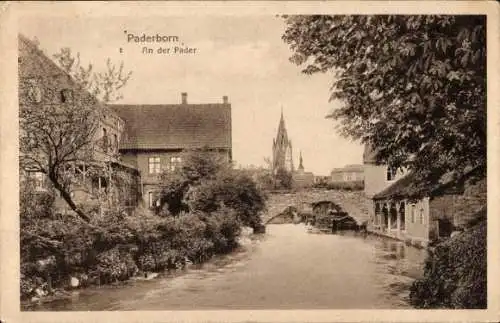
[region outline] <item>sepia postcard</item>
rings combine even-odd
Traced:
[[[486,1],[306,1],[211,1],[125,2],[7,2],[0,5],[0,163],[1,167],[0,322],[8,322],[422,322],[496,322],[500,320],[498,187],[499,179],[499,5]]]

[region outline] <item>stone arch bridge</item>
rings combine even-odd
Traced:
[[[365,196],[363,191],[318,190],[309,189],[295,192],[281,193],[271,193],[267,204],[268,208],[266,213],[263,216],[263,223],[267,224],[271,221],[281,217],[284,211],[288,209],[294,209],[300,212],[311,212],[313,203],[329,201],[341,208],[339,210],[345,212],[360,225],[369,221],[369,212],[371,205],[371,200]]]

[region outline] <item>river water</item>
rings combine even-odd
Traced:
[[[308,233],[304,224],[267,225],[267,233],[258,239],[244,239],[242,248],[233,254],[215,259],[199,268],[192,268],[175,276],[167,276],[145,281],[135,281],[119,286],[93,287],[73,292],[71,297],[30,307],[29,310],[62,311],[80,310],[140,310],[271,309],[380,309],[409,308],[407,301],[409,287],[414,279],[421,275],[426,251],[399,242],[378,237],[349,234],[337,235]]]

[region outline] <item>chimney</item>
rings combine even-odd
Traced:
[[[229,103],[228,98],[228,96],[224,96],[222,97],[223,101],[223,104],[228,104]]]
[[[182,104],[187,104],[187,94],[186,92],[182,92],[181,94],[182,100]]]

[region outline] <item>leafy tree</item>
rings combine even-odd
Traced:
[[[167,211],[171,214],[176,215],[183,211],[188,211],[189,208],[185,201],[185,197],[191,188],[199,185],[204,181],[215,179],[218,175],[230,169],[229,163],[225,162],[220,158],[206,148],[203,149],[186,151],[181,155],[182,165],[169,172],[165,172],[160,175],[160,179],[162,188],[160,199],[160,209]]]
[[[227,208],[233,210],[241,223],[250,227],[254,227],[261,223],[260,214],[265,208],[265,196],[255,183],[252,178],[242,172],[232,169],[229,163],[222,160],[207,149],[185,152],[182,157],[182,166],[171,172],[167,172],[161,175],[161,179],[163,187],[160,198],[161,208],[171,214],[178,215],[183,212],[194,211],[210,214]]]
[[[342,135],[358,140],[375,148],[378,161],[413,170],[419,175],[421,185],[428,185],[440,178],[443,173],[452,172],[458,178],[470,168],[486,169],[486,17],[463,15],[452,16],[420,15],[362,15],[337,16],[314,15],[310,16],[285,16],[286,30],[282,38],[294,52],[290,60],[303,68],[303,72],[307,74],[322,72],[332,73],[333,83],[330,100],[341,100],[342,106],[327,117],[340,121],[339,130]]]
[[[70,194],[70,188],[75,179],[73,166],[76,161],[91,160],[90,148],[94,141],[94,135],[97,129],[97,121],[98,117],[95,110],[83,100],[78,100],[72,105],[61,105],[55,110],[51,105],[42,105],[35,109],[21,105],[20,110],[20,161],[21,169],[32,172],[40,172],[46,175],[55,189],[60,192],[61,196],[74,211],[82,218],[88,221],[88,217],[77,206]]]
[[[186,201],[189,205],[191,210],[200,211],[207,213],[214,212],[224,207],[235,210],[238,217],[242,224],[254,228],[261,224],[261,212],[266,208],[266,197],[257,186],[256,182],[246,175],[236,171],[231,171],[220,174],[216,179],[212,180],[204,181],[197,186],[192,188],[186,197]]]
[[[247,176],[251,178],[255,181],[258,188],[264,190],[273,188],[273,177],[272,172],[270,167],[258,166],[251,165],[251,166],[244,168],[239,168],[238,172]]]
[[[26,45],[20,48],[22,59],[19,67],[20,127],[20,166],[22,171],[44,173],[71,209],[81,218],[88,222],[90,217],[76,204],[71,195],[71,188],[78,180],[75,164],[85,162],[88,172],[101,172],[107,169],[95,159],[94,147],[100,122],[107,111],[103,104],[88,90],[94,87],[97,94],[102,93],[104,102],[117,97],[115,92],[126,84],[130,73],[123,77],[123,64],[116,73],[116,67],[108,61],[108,70],[104,73],[93,74],[91,65],[86,69],[79,67],[79,54],[78,60],[72,57],[69,49],[62,49],[58,61],[63,71],[71,76],[63,85],[71,88],[71,94],[62,102],[53,90],[61,88],[61,76],[65,74],[58,70],[49,59],[43,59],[39,65],[32,64],[24,65],[25,60],[35,59],[43,55],[34,43],[20,36]],[[37,75],[42,78],[41,82],[34,81],[32,75]],[[98,80],[91,85],[90,79]]]

